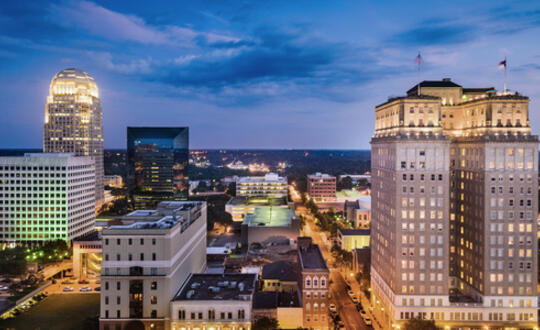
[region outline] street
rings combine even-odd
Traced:
[[[338,268],[333,267],[333,257],[329,249],[330,243],[326,238],[325,233],[319,231],[314,222],[314,218],[306,208],[301,204],[296,207],[297,215],[303,215],[306,219],[306,223],[303,229],[302,235],[312,237],[314,243],[318,244],[329,269],[331,282],[330,292],[332,296],[329,302],[336,305],[339,316],[345,325],[346,329],[371,329],[371,327],[366,325],[363,320],[354,303],[347,293],[347,289],[345,281],[341,272]],[[361,295],[359,290],[354,290],[359,298]],[[293,197],[298,196],[292,193],[293,199],[298,199]],[[364,309],[367,311],[367,305],[364,305]]]

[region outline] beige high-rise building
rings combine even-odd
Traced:
[[[498,92],[491,88],[464,88],[448,79],[440,81],[423,81],[418,94],[417,85],[409,90],[407,96],[390,99],[376,108],[376,128],[372,143],[372,296],[377,322],[385,329],[394,328],[414,317],[435,320],[438,325],[445,328],[496,327],[535,328],[537,324],[537,257],[536,222],[537,206],[538,137],[531,134],[528,112],[529,98],[516,93]]]
[[[167,201],[159,203],[156,210],[136,210],[116,220],[122,223],[110,226],[102,231],[102,246],[101,281],[100,330],[127,329],[153,329],[157,330],[170,329],[171,309],[171,302],[187,279],[194,273],[203,272],[206,268],[206,245],[207,211],[205,202]]]
[[[48,153],[72,153],[78,156],[90,156],[95,159],[96,173],[95,191],[96,209],[97,212],[103,203],[104,188],[103,147],[103,137],[102,112],[98,88],[93,78],[82,70],[70,68],[61,71],[54,76],[51,82],[45,110],[43,141],[43,152]]]

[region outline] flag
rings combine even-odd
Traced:
[[[501,61],[499,64],[499,68],[506,68],[507,62],[505,57],[505,60]]]
[[[418,53],[417,57],[415,59],[415,63],[420,65],[423,61],[423,60],[420,53]]]

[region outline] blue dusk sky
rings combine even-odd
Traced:
[[[64,68],[75,67],[87,71],[97,82],[102,100],[105,148],[125,148],[126,126],[190,126],[190,148],[289,148],[368,149],[374,126],[374,106],[383,102],[389,97],[403,94],[418,81],[414,59],[420,50],[423,57],[422,79],[434,80],[448,77],[466,87],[503,87],[503,73],[497,66],[502,59],[508,57],[508,87],[531,97],[530,115],[534,134],[540,133],[540,1],[474,1],[280,1],[224,1],[220,0],[184,1],[28,1],[0,0],[0,148],[26,148],[41,147],[45,103],[51,77]]]

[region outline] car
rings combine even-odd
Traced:
[[[345,330],[346,329],[344,324],[343,321],[339,321],[338,324],[338,329],[343,330]]]
[[[370,318],[369,317],[365,317],[367,318],[364,318],[364,323],[369,326],[373,325],[372,324],[372,322]]]
[[[336,312],[337,310],[336,305],[332,303],[332,304],[329,305],[329,310],[332,312]]]
[[[351,298],[354,303],[357,304],[359,303],[359,300],[357,296],[352,296]]]
[[[73,287],[64,287],[63,290],[63,292],[70,292],[74,291]]]
[[[361,309],[360,314],[362,317],[363,318],[364,318],[368,317],[367,313],[363,310],[362,311]]]
[[[96,288],[95,286],[94,291],[100,291],[101,287],[99,286],[97,287]]]
[[[353,297],[355,295],[354,292],[355,291],[350,290],[347,292],[350,297]]]
[[[89,281],[82,279],[77,282],[80,284],[89,284]]]
[[[65,280],[60,283],[62,284],[73,284],[73,282],[69,280]]]
[[[83,287],[82,287],[78,290],[81,292],[90,292],[93,290],[89,287],[85,286]]]
[[[4,285],[0,285],[0,291],[7,290],[8,288],[8,287]]]
[[[356,307],[357,311],[360,311],[358,312],[363,311],[364,311],[364,310],[361,304],[357,304]]]

